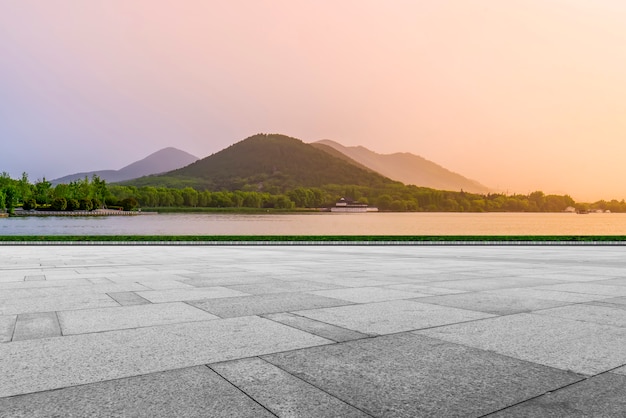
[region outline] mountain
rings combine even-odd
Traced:
[[[149,175],[162,173],[186,166],[198,160],[198,158],[186,152],[172,147],[168,147],[160,150],[152,154],[141,160],[132,163],[118,170],[104,170],[71,174],[51,181],[53,185],[61,183],[66,183],[86,177],[91,178],[94,174],[110,183],[123,181]]]
[[[160,175],[150,176],[132,180],[124,183],[139,186],[158,186],[181,187],[189,186],[202,189],[215,190],[262,190],[283,191],[298,187],[318,187],[330,184],[343,184],[360,185],[372,187],[395,182],[379,174],[348,162],[345,157],[338,158],[298,139],[276,134],[257,134],[232,145],[221,151],[182,168]]]
[[[310,144],[323,150],[331,148],[362,165],[388,178],[408,184],[442,190],[458,191],[462,190],[475,193],[489,193],[489,188],[475,181],[453,172],[439,165],[420,156],[409,153],[379,154],[361,146],[347,147],[330,140],[323,140]]]

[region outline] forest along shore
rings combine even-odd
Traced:
[[[157,215],[157,212],[135,211],[112,210],[108,209],[98,209],[90,211],[44,211],[28,210],[30,211],[16,209],[14,216],[22,217],[29,216],[106,216],[126,216],[149,215]]]

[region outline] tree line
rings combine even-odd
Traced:
[[[392,183],[373,187],[358,185],[329,185],[322,187],[297,187],[282,193],[277,192],[241,190],[198,190],[189,186],[180,188],[145,186],[110,185],[96,175],[54,186],[45,179],[30,182],[26,172],[18,179],[13,179],[5,172],[0,177],[0,210],[12,212],[15,208],[47,210],[90,210],[104,207],[129,210],[139,207],[159,208],[168,207],[203,208],[267,208],[277,209],[320,208],[333,206],[343,196],[377,207],[382,211],[473,212],[560,212],[569,207],[578,209],[626,212],[626,204],[624,200],[599,201],[591,204],[577,203],[568,195],[554,195],[536,191],[527,195],[517,194],[510,195],[498,193],[480,194],[466,192],[445,191],[396,183]]]

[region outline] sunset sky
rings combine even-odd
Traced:
[[[119,168],[170,145],[204,158],[255,133],[281,133],[310,142],[328,138],[347,146],[362,145],[378,153],[412,152],[492,188],[511,193],[567,193],[579,201],[626,199],[626,0],[208,0],[0,0],[0,169],[18,177],[25,170],[33,180],[45,176],[49,179],[80,171]]]

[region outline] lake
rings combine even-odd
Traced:
[[[567,213],[381,213],[317,213],[287,214],[169,214],[130,216],[90,217],[34,217],[0,218],[0,235],[626,235],[626,213],[603,213],[582,215]]]

